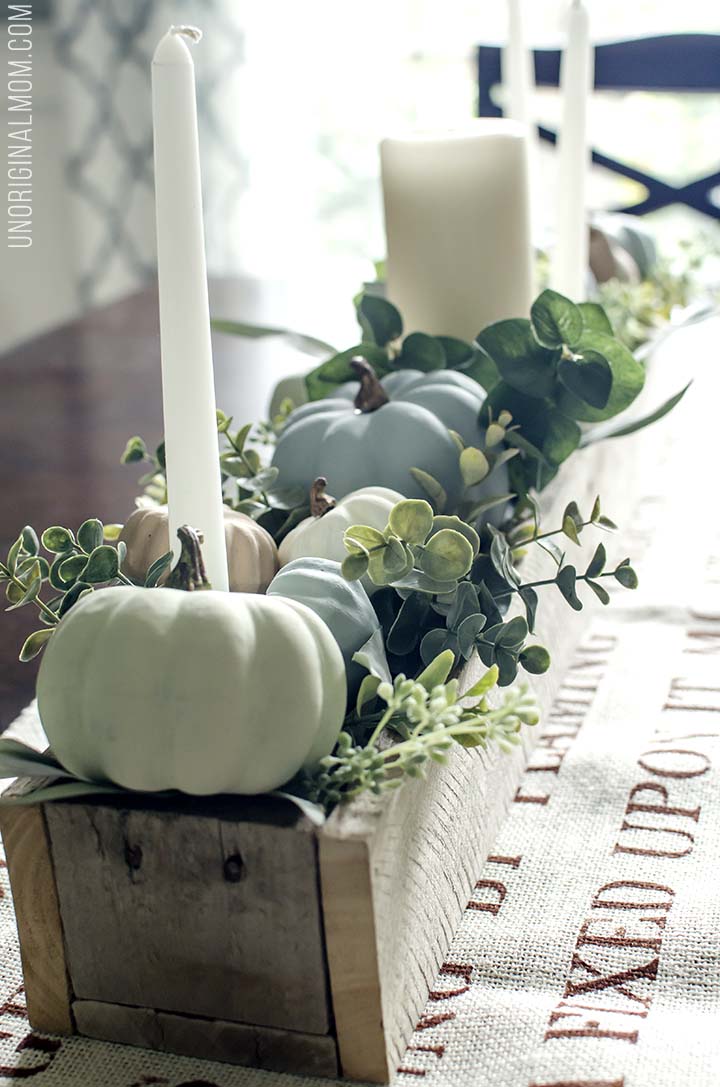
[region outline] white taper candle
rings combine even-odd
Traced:
[[[152,86],[160,321],[164,417],[168,494],[168,514],[171,546],[177,547],[177,527],[187,523],[201,532],[204,538],[203,552],[208,576],[215,589],[228,590],[228,575],[219,462],[202,205],[194,64],[185,39],[199,40],[200,32],[188,27],[171,27],[156,48],[152,64]]]
[[[556,246],[551,268],[551,284],[554,289],[576,301],[586,298],[589,254],[589,236],[587,218],[587,184],[590,162],[587,115],[589,97],[594,81],[594,54],[591,46],[589,16],[583,0],[573,0],[568,15],[567,45],[562,58],[561,73],[562,114],[557,156],[558,178],[556,187],[557,203]]]

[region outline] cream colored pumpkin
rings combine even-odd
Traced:
[[[199,796],[224,792],[255,794],[276,788],[332,751],[343,721],[346,702],[345,670],[341,651],[326,624],[307,606],[280,596],[116,587],[94,592],[74,606],[62,620],[44,652],[37,687],[40,716],[54,754],[71,773],[88,780],[108,780],[129,789],[147,791],[174,789]]]
[[[279,559],[276,546],[270,534],[250,517],[225,507],[225,531],[228,561],[230,592],[264,593],[279,568]],[[128,519],[120,535],[127,547],[127,554],[123,564],[123,572],[132,580],[141,584],[151,564],[170,550],[167,507],[160,506],[135,510]]]
[[[396,503],[404,499],[401,494],[391,489],[377,486],[369,486],[352,492],[331,506],[333,499],[327,499],[321,494],[321,502],[315,506],[319,514],[302,521],[282,541],[279,549],[280,565],[283,566],[296,559],[311,556],[342,562],[347,554],[343,541],[345,530],[352,525],[366,525],[382,531],[387,527],[390,512]],[[323,502],[329,503],[325,513],[320,514]],[[317,489],[320,480],[312,486]]]

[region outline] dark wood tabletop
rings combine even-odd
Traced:
[[[89,314],[19,346],[0,357],[0,546],[3,558],[22,527],[29,523],[39,532],[53,523],[76,528],[87,518],[95,515],[106,523],[122,522],[132,509],[142,465],[121,466],[120,458],[128,437],[139,433],[152,448],[162,437],[160,354],[156,290],[148,289]],[[218,407],[234,415],[238,423],[263,417],[271,388],[281,376],[308,368],[309,362],[280,339],[243,340],[225,335],[213,336]],[[334,310],[334,327],[316,305],[314,311],[285,285],[246,279],[211,284],[211,305],[214,315],[295,329],[327,338],[352,329],[351,291],[344,294],[347,306]],[[32,606],[0,616],[0,732],[34,694],[36,663],[20,664],[17,655],[25,637],[38,625]]]

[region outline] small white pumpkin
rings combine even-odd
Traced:
[[[398,492],[384,487],[370,486],[359,489],[337,501],[324,494],[327,480],[320,476],[311,487],[311,516],[298,524],[282,541],[279,548],[280,567],[296,559],[311,556],[342,562],[347,554],[343,541],[345,530],[352,525],[366,525],[382,531],[387,527],[390,511],[404,497]]]
[[[131,790],[152,791],[172,789],[195,795],[223,793],[257,794],[282,786],[303,767],[310,767],[332,750],[343,722],[346,702],[345,668],[341,651],[326,624],[308,607],[289,599],[248,594],[114,587],[92,593],[70,609],[48,644],[38,677],[38,709],[53,752],[68,771],[84,779],[111,782]]]
[[[274,541],[268,532],[249,516],[224,506],[224,516],[230,592],[264,593],[279,568],[278,552]],[[122,571],[132,580],[141,584],[150,565],[170,550],[167,509],[166,505],[134,510],[121,531],[120,539],[126,543],[127,551]],[[167,578],[167,571],[160,581],[161,585]]]

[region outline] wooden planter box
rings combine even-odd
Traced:
[[[509,756],[457,749],[446,766],[434,765],[426,782],[411,782],[382,800],[364,798],[337,810],[320,829],[289,804],[269,798],[180,802],[172,807],[149,799],[79,801],[0,809],[0,816],[18,922],[30,1021],[35,1029],[86,1036],[270,1069],[386,1083],[401,1057],[502,820],[514,796],[533,741],[533,730],[526,730],[524,745]],[[599,491],[613,517],[625,517],[636,493],[627,469],[639,447],[633,438],[622,445],[627,461],[618,471],[619,448],[595,447],[576,456],[559,492],[552,489],[545,504],[548,522],[557,523],[569,497],[588,509]],[[553,671],[533,684],[544,713],[581,636],[589,610],[574,616],[555,590],[545,597],[540,639],[552,649]]]

